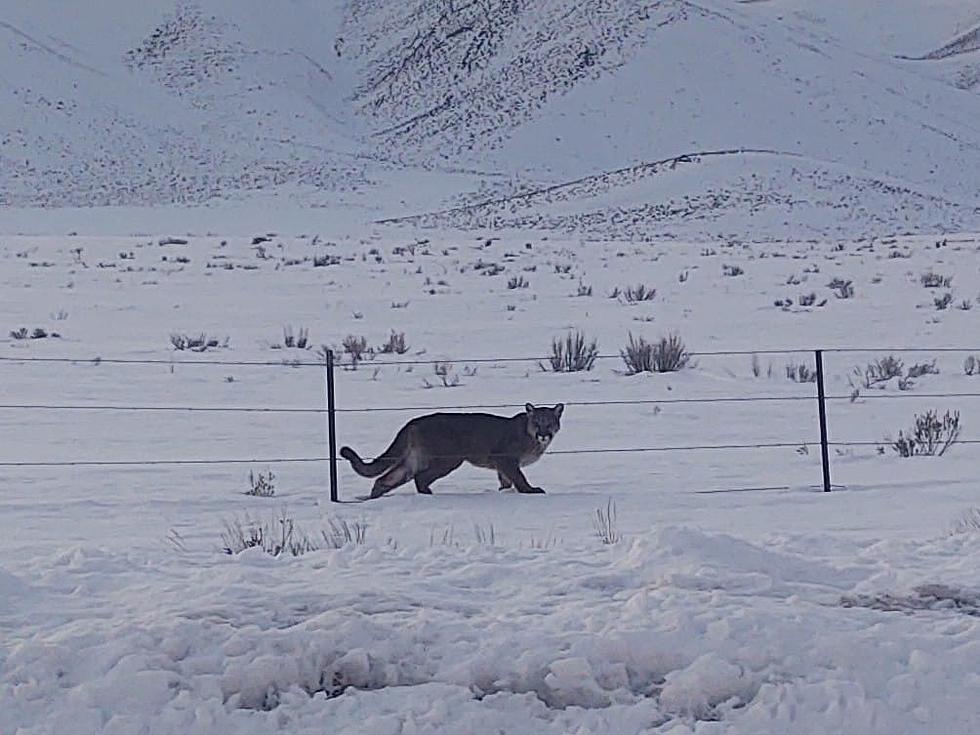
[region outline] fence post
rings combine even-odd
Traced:
[[[327,350],[325,371],[326,387],[327,426],[329,457],[330,498],[331,502],[339,502],[337,472],[336,427],[336,415],[334,381],[334,354],[333,350]]]
[[[821,450],[823,477],[823,492],[831,492],[831,485],[828,438],[826,415],[826,404],[823,361],[823,350],[816,350],[815,354],[819,417],[821,440]]]

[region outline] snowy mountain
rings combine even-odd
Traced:
[[[298,5],[282,18],[257,3],[210,3],[207,7],[169,3],[102,3],[98,9],[62,7],[63,3],[45,2],[4,10],[0,24],[3,108],[14,112],[3,117],[2,199],[11,204],[82,205],[197,202],[291,182],[329,188],[344,187],[357,180],[360,166],[352,165],[350,154],[356,147],[344,138],[338,74],[322,66],[311,53],[328,56],[314,47],[333,32],[323,14],[304,13]]]
[[[376,218],[404,213],[384,202],[401,199],[410,212],[442,214],[418,219],[456,226],[544,227],[596,237],[857,235],[882,232],[968,229],[980,222],[980,11],[967,0],[947,0],[924,10],[913,0],[861,4],[726,0],[598,3],[582,0],[493,1],[296,0],[284,5],[226,0],[131,2],[106,0],[91,8],[43,0],[29,4],[5,3],[0,15],[0,204],[20,206],[199,203],[270,190],[321,192],[329,201],[397,179],[376,204]],[[447,193],[413,185],[412,171],[463,173]],[[696,161],[665,173],[662,161]],[[580,181],[602,182],[581,192]]]

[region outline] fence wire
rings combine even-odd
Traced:
[[[325,368],[325,361],[293,360],[285,358],[275,361],[221,360],[207,358],[195,359],[129,358],[104,358],[100,356],[78,357],[0,356],[0,362],[102,364],[151,365],[191,365],[278,367],[314,367]],[[454,358],[434,357],[399,360],[366,358],[358,361],[363,366],[407,366],[430,365],[435,362],[443,362],[468,364],[519,363],[548,363],[551,355],[544,356]],[[808,354],[814,351],[809,349],[787,349],[767,350],[731,350],[686,352],[692,357]],[[622,360],[622,354],[596,354],[595,360]],[[342,357],[344,353],[337,351],[335,356]]]
[[[332,459],[328,456],[316,457],[208,459],[136,460],[75,460],[53,461],[1,461],[0,467],[74,467],[95,466],[190,465],[279,464],[320,462],[328,462]],[[683,446],[586,448],[553,450],[548,452],[549,455],[576,455],[642,453],[660,452],[763,449],[774,448],[799,447],[801,443],[781,443],[702,445]],[[452,459],[459,455],[434,455],[429,459]],[[502,457],[511,455],[489,455],[488,458]],[[378,457],[369,457],[363,461],[374,461]]]
[[[0,404],[0,410],[100,411],[159,412],[232,412],[255,413],[299,413],[322,414],[328,413],[328,408],[298,407],[194,406],[186,405],[162,406],[147,405],[57,404],[11,404]],[[672,398],[662,399],[565,401],[564,406],[617,406],[671,404],[770,402],[816,401],[816,396],[745,396],[739,397]],[[336,413],[359,413],[491,409],[524,409],[524,404],[503,404],[432,405],[424,406],[390,406],[335,408]]]
[[[160,459],[138,460],[82,460],[0,461],[0,468],[110,467],[168,466],[197,465],[263,465],[317,463],[331,462],[330,456],[310,457],[271,457],[212,459]],[[648,447],[614,447],[553,450],[546,452],[550,456],[679,452],[751,450],[794,448],[798,450],[802,447],[820,443],[818,439],[807,441],[740,444],[688,445]],[[889,445],[888,441],[855,440],[851,441],[829,441],[828,447],[883,447]],[[980,445],[980,439],[957,439],[954,445]],[[452,459],[459,455],[433,455],[430,459]],[[378,457],[364,457],[362,461],[373,462]]]
[[[298,414],[328,415],[330,409],[323,407],[154,405],[24,403],[0,403],[0,410],[39,411],[149,412]],[[29,461],[0,461],[2,468],[171,466],[314,463],[331,462],[330,456],[270,457],[211,459],[81,460]],[[63,363],[72,364],[297,367],[327,368],[325,361],[280,360],[266,361],[196,359],[192,360],[84,357],[0,356],[0,363]],[[549,451],[550,455],[576,455],[749,450],[799,448],[820,440],[788,442],[631,447],[577,448]],[[818,401],[818,395],[778,396],[770,395],[568,401],[566,406],[619,406]],[[522,409],[524,404],[465,404],[461,405],[387,406],[337,407],[335,413],[405,412],[488,409]],[[478,364],[487,363],[530,363],[547,362],[549,358],[545,356],[457,359],[367,360],[360,364],[367,366],[411,366],[445,362]],[[980,348],[935,347],[899,348],[866,348],[849,347],[822,350],[826,353],[980,353]],[[979,398],[980,392],[918,393],[909,391],[897,393],[870,392],[860,394],[859,399],[931,398]],[[726,350],[691,352],[691,357],[814,354],[812,349],[779,349],[775,350]],[[889,441],[871,440],[828,441],[826,446],[839,447],[886,446]],[[980,445],[980,439],[957,439],[956,445]],[[826,400],[856,400],[853,395],[827,395]],[[600,360],[621,359],[621,354],[596,356]]]
[[[0,410],[15,410],[129,412],[189,412],[295,414],[327,414],[328,408],[301,407],[239,406],[143,405],[6,403],[0,405]],[[565,401],[563,405],[573,407],[691,404],[772,402],[818,402],[818,396],[731,396],[688,398],[639,399],[577,401]],[[476,404],[354,407],[337,407],[335,413],[403,412],[490,409],[496,410],[511,409],[523,409],[523,404]],[[825,400],[846,400],[850,402],[863,399],[959,398],[980,398],[980,392],[934,393],[918,393],[906,391],[892,394],[879,393],[863,394],[856,398],[849,395],[827,395]]]
[[[325,367],[325,360],[292,360],[285,358],[278,360],[222,360],[210,358],[190,359],[156,358],[119,358],[95,356],[77,357],[14,356],[0,356],[0,362],[89,364],[223,366],[272,367]],[[435,362],[478,364],[509,363],[548,363],[551,355],[518,357],[486,357],[464,358],[432,357],[400,360],[384,359],[365,359],[358,362],[366,366],[406,366],[429,365]],[[980,347],[837,347],[820,350],[826,354],[883,353],[980,353]],[[788,348],[783,349],[733,350],[704,350],[686,352],[692,357],[814,354],[817,350],[810,348]],[[595,360],[622,360],[621,353],[596,355]],[[335,351],[338,359],[345,354],[340,351]]]

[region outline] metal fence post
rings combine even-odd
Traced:
[[[334,353],[331,349],[326,354],[326,365],[325,369],[326,391],[327,425],[329,457],[330,497],[331,502],[339,502],[338,489],[337,466],[336,431],[336,415],[334,381]]]
[[[819,416],[821,440],[821,450],[823,477],[823,492],[831,492],[831,485],[828,438],[826,415],[826,404],[823,361],[823,350],[816,350],[815,353]]]

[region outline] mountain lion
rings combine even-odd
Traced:
[[[350,462],[355,472],[364,477],[377,477],[369,498],[378,498],[413,479],[418,493],[431,494],[431,483],[455,470],[465,461],[479,467],[496,470],[502,490],[514,487],[521,493],[544,493],[543,489],[530,485],[520,468],[539,460],[559,430],[564,404],[553,407],[536,407],[528,402],[524,412],[508,418],[484,413],[437,413],[412,419],[397,434],[389,448],[372,462],[364,462],[352,448],[344,446],[339,453]]]

